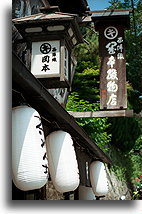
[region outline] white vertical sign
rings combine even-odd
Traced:
[[[31,73],[35,76],[39,78],[58,77],[60,76],[60,42],[59,40],[55,40],[53,41],[49,41],[33,42],[32,45],[32,49],[31,68]]]

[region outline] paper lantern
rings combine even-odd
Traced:
[[[12,175],[15,186],[21,190],[25,191],[42,188],[47,182],[48,178],[47,162],[46,149],[41,119],[37,111],[32,108],[25,106],[20,106],[12,109]]]
[[[94,193],[91,187],[81,186],[79,186],[79,200],[96,200],[95,194]]]
[[[73,141],[70,135],[67,133],[63,131],[59,130],[60,131],[55,131],[49,134],[47,138],[46,137],[47,152],[48,156],[49,170],[54,187],[55,185],[56,190],[62,193],[66,192],[73,191],[78,187],[80,181],[79,179],[79,175],[78,164],[76,158],[75,149],[74,151]]]
[[[102,162],[98,161],[95,161],[91,163],[90,168],[90,179],[93,191],[96,196],[103,196],[107,194],[108,192],[108,186],[107,177],[104,164]]]

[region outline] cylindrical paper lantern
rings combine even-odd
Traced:
[[[90,179],[93,191],[96,196],[103,196],[107,194],[108,192],[108,185],[106,172],[105,167],[103,163],[99,161],[95,161],[91,163],[90,168]]]
[[[80,181],[79,178],[79,174],[78,165],[72,139],[70,135],[66,132],[59,130],[60,131],[55,131],[49,134],[47,138],[46,139],[47,150],[48,158],[49,170],[54,187],[55,185],[56,190],[62,193],[66,192],[73,191],[78,187]]]
[[[41,119],[37,111],[30,107],[24,106],[20,106],[12,109],[12,171],[13,181],[17,188],[21,190],[26,191],[40,188],[46,184],[48,179],[48,174],[46,150],[45,141],[43,132],[43,128],[41,123]]]
[[[96,200],[95,194],[94,193],[91,187],[81,186],[79,186],[79,200]]]

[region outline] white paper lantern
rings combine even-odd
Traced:
[[[79,186],[79,200],[96,200],[95,194],[94,193],[91,187],[81,186]]]
[[[41,119],[37,111],[32,108],[25,106],[20,106],[12,109],[12,171],[13,181],[17,188],[24,191],[32,190],[42,188],[47,182],[48,178],[47,161],[45,141],[43,132],[43,128],[41,123]]]
[[[106,172],[105,167],[103,163],[99,161],[95,161],[91,163],[90,168],[90,179],[93,191],[96,196],[103,196],[107,194],[108,192],[108,185]]]
[[[79,175],[78,164],[76,158],[75,149],[74,151],[73,141],[70,135],[67,133],[63,131],[55,131],[51,133],[50,133],[46,139],[47,150],[49,167],[51,178],[56,189],[58,191],[61,193],[72,191],[74,191],[78,186],[80,181],[79,179]]]

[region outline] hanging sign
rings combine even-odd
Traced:
[[[94,11],[92,18],[95,26],[95,30],[99,32],[99,44],[100,66],[100,110],[110,109],[118,110],[127,108],[127,101],[126,78],[126,63],[125,58],[124,35],[124,30],[130,29],[130,9],[125,9],[119,10],[114,10]]]
[[[123,26],[117,25],[113,25],[108,26],[104,26],[100,27],[99,36],[99,40],[100,48],[99,46],[101,62],[100,75],[100,108],[103,109],[123,109],[127,108],[127,103],[126,82],[126,66],[125,59],[124,38],[124,33]]]

